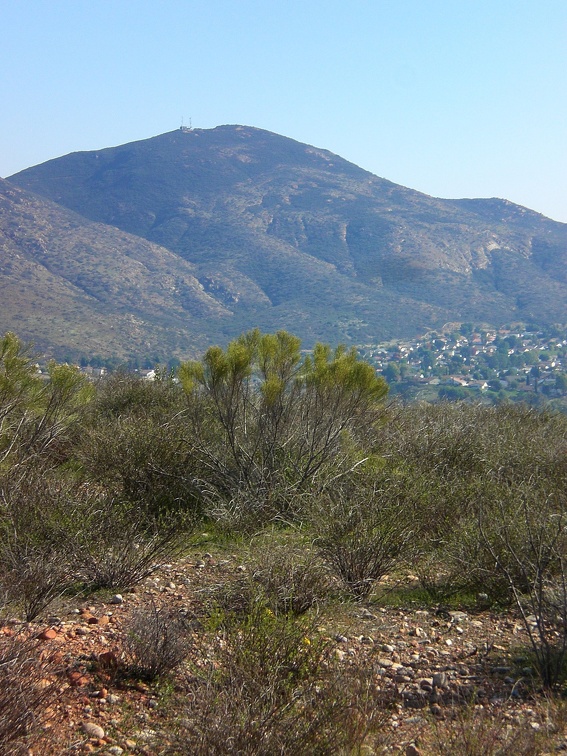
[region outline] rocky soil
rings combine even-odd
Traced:
[[[362,665],[373,670],[377,687],[386,693],[390,704],[384,715],[383,733],[366,752],[399,752],[416,756],[421,753],[551,753],[567,749],[566,730],[567,715],[559,699],[549,700],[542,694],[530,658],[528,635],[520,619],[510,612],[478,609],[464,611],[433,607],[392,608],[372,601],[364,606],[350,603],[338,604],[322,610],[317,620],[320,633],[329,640],[331,651],[341,665]],[[42,714],[40,739],[28,752],[37,756],[69,753],[132,754],[160,754],[168,745],[173,723],[180,715],[174,694],[182,668],[166,683],[148,684],[125,672],[124,638],[132,611],[153,601],[190,617],[202,608],[203,597],[215,586],[237,578],[247,569],[236,554],[193,554],[156,572],[135,590],[122,596],[101,593],[84,600],[64,599],[44,621],[25,624],[14,618],[4,617],[0,624],[0,644],[10,643],[16,636],[31,637],[46,666],[42,682],[50,696]],[[201,664],[197,642],[187,664]],[[464,748],[467,741],[476,742],[479,749]]]

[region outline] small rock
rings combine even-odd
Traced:
[[[81,729],[90,737],[101,739],[105,738],[105,733],[102,727],[92,722],[88,721],[89,722],[82,722]]]
[[[433,688],[443,688],[447,687],[448,680],[447,675],[443,672],[438,672],[433,675],[432,680],[432,684]]]
[[[464,612],[460,611],[450,611],[449,614],[453,622],[462,622],[467,620],[468,619],[468,615]]]
[[[346,643],[348,642],[348,638],[346,636],[339,634],[338,633],[335,637],[335,640],[340,643]]]
[[[405,750],[405,756],[421,756],[422,752],[415,744],[411,743],[412,744],[408,744]]]
[[[52,628],[48,628],[43,630],[40,634],[36,636],[38,640],[46,641],[51,640],[57,637],[57,631]]]
[[[119,696],[118,696],[114,694],[108,694],[106,698],[109,704],[113,705],[118,703],[120,700]]]
[[[99,663],[103,666],[108,668],[109,667],[114,667],[118,665],[118,661],[117,657],[115,653],[111,651],[107,651],[99,654],[98,659]]]
[[[124,601],[123,596],[120,594],[116,594],[111,598],[109,603],[115,605],[119,605],[123,603]]]
[[[395,651],[395,647],[389,644],[385,644],[381,645],[381,650],[387,653],[392,653]]]
[[[88,684],[89,680],[82,672],[75,670],[67,672],[67,676],[69,683],[73,687],[80,687],[84,685]]]
[[[113,746],[108,749],[107,749],[109,754],[112,754],[112,756],[120,756],[124,753],[124,749],[123,749],[119,746]]]

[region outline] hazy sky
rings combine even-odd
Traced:
[[[188,124],[202,128],[238,123],[262,128],[333,151],[375,174],[439,197],[504,197],[567,223],[567,0],[160,0],[0,0],[0,176],[7,176],[26,167],[72,151],[96,149],[149,137]]]

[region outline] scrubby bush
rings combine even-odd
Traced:
[[[530,496],[520,496],[514,507],[504,507],[500,501],[488,519],[481,515],[480,530],[483,545],[493,560],[495,574],[505,581],[522,619],[532,647],[537,668],[545,687],[551,688],[566,675],[565,664],[567,657],[567,498],[564,493],[551,497],[533,497],[533,490]]]
[[[179,518],[171,519],[149,519],[143,508],[117,501],[104,496],[97,497],[84,512],[84,528],[74,541],[74,555],[75,573],[90,589],[99,588],[128,589],[136,585],[177,554],[182,547],[182,538],[186,525],[181,526]]]
[[[72,555],[75,530],[69,523],[73,518],[70,512],[76,509],[71,492],[72,488],[56,479],[45,471],[28,470],[26,476],[19,474],[5,475],[0,482],[0,582],[8,602],[22,608],[26,620],[31,621],[68,587],[73,578],[73,562]],[[74,527],[81,527],[75,520]]]
[[[318,553],[334,574],[355,598],[362,599],[369,595],[375,582],[403,562],[410,561],[416,547],[411,521],[411,509],[408,505],[408,493],[404,481],[381,474],[373,483],[363,481],[336,489],[334,494],[330,494],[317,505],[312,516],[312,526],[316,535],[315,543]]]
[[[124,628],[124,649],[134,672],[149,680],[153,680],[172,671],[181,664],[188,654],[191,644],[185,619],[166,607],[158,607],[153,602],[148,606],[141,607],[135,611]]]
[[[118,374],[100,385],[97,398],[91,407],[85,432],[76,451],[86,479],[101,485],[116,498],[148,511],[155,517],[174,510],[198,513],[202,506],[202,494],[199,482],[203,476],[194,466],[199,462],[192,452],[193,442],[189,427],[187,402],[180,388],[167,376],[160,380],[150,382],[134,376]]]
[[[38,734],[44,710],[52,699],[55,691],[55,686],[52,680],[53,666],[50,662],[40,660],[37,645],[21,636],[0,636],[0,752],[6,756],[15,756],[28,754]]]
[[[372,366],[358,360],[355,352],[339,348],[334,352],[319,343],[311,356],[302,359],[299,339],[283,331],[273,335],[252,331],[231,342],[225,351],[218,347],[209,348],[201,362],[183,363],[178,373],[189,401],[203,410],[192,415],[192,436],[199,441],[195,450],[207,475],[203,488],[208,488],[213,511],[222,502],[246,503],[257,511],[260,526],[274,516],[293,517],[296,499],[307,491],[320,490],[331,481],[345,475],[366,456],[364,445],[372,438],[387,390],[386,382],[376,376]]]
[[[74,439],[84,412],[94,393],[93,388],[76,368],[50,362],[46,378],[41,376],[33,362],[30,350],[22,344],[14,334],[8,333],[0,341],[0,472],[25,465],[42,465],[59,463],[67,458],[69,446]]]
[[[277,615],[288,614],[299,616],[322,603],[332,591],[329,576],[322,563],[309,543],[289,530],[273,533],[254,539],[246,559],[246,570],[237,579],[218,586],[213,591],[211,597],[213,604],[229,615],[247,616],[262,606]]]
[[[181,754],[242,754],[246,756],[277,753],[318,754],[358,752],[370,732],[378,734],[388,714],[372,672],[348,668],[341,670],[329,655],[326,642],[319,636],[312,625],[285,617],[276,617],[264,607],[257,607],[245,621],[229,626],[205,650],[211,665],[194,668],[187,684],[187,697],[190,702],[173,752]]]
[[[25,475],[6,475],[0,482],[0,590],[4,591],[9,602],[22,609],[27,620],[34,619],[68,588],[81,585],[89,589],[104,587],[125,589],[137,584],[160,565],[174,556],[180,546],[183,530],[181,519],[153,519],[142,509],[114,500],[102,491],[51,471],[30,469]]]

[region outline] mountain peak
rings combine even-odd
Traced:
[[[326,150],[250,126],[224,125],[211,129],[180,129],[115,147],[66,155],[10,176],[10,184],[39,195],[90,220],[157,246],[170,254],[172,286],[175,290],[176,265],[188,266],[208,302],[193,309],[207,319],[206,331],[220,341],[250,327],[290,329],[311,343],[316,339],[364,343],[426,331],[449,321],[476,320],[495,323],[521,319],[567,322],[567,227],[504,200],[443,200],[430,197],[380,178]],[[188,288],[185,303],[197,295]]]

